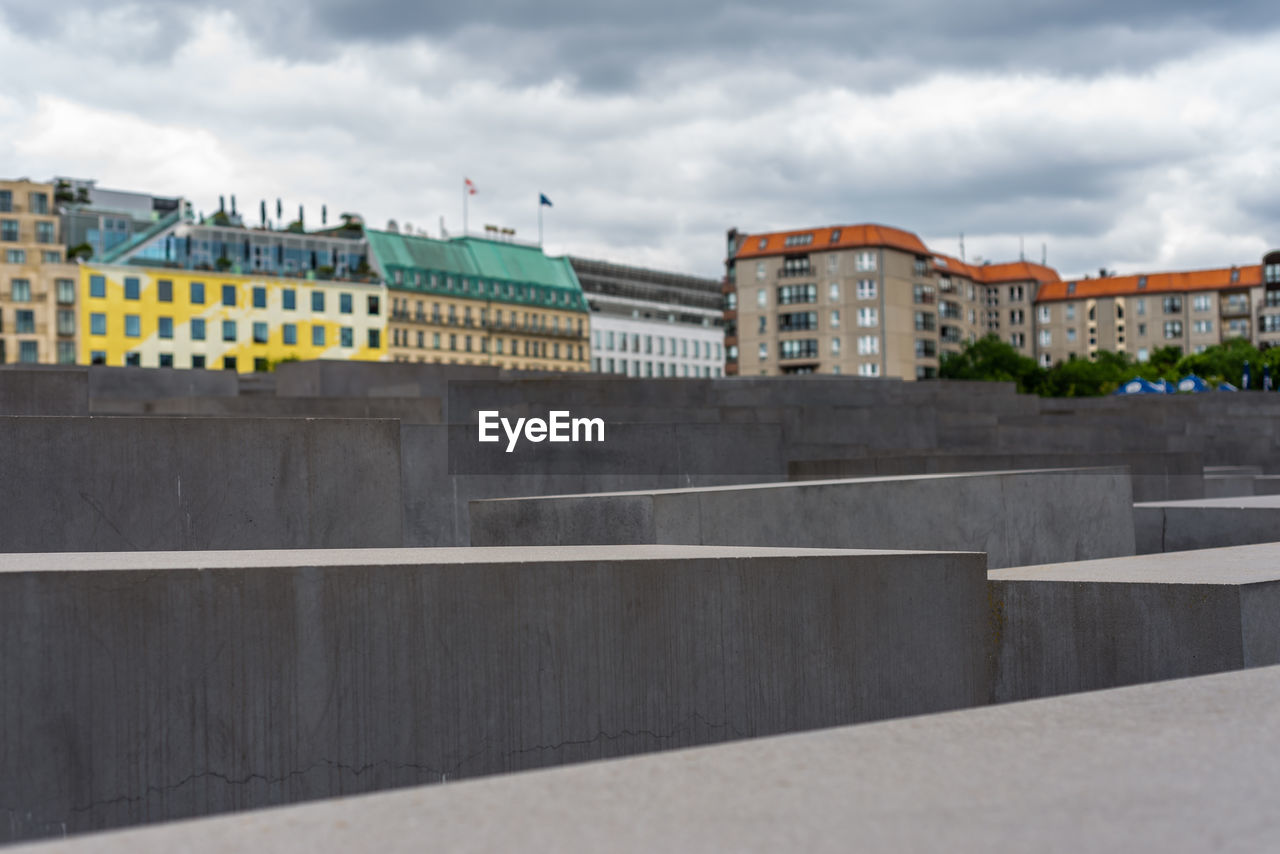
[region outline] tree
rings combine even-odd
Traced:
[[[1016,382],[1020,392],[1032,392],[1042,382],[1043,372],[1032,359],[1022,356],[1011,346],[994,335],[990,335],[976,341],[966,344],[959,354],[943,354],[938,375],[945,379],[959,379]]]

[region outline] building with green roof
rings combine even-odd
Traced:
[[[565,371],[588,371],[589,309],[579,281],[567,258],[547,256],[539,246],[469,236],[442,240],[394,232],[365,229],[371,262],[388,287],[392,310],[389,327],[392,360],[404,361],[488,364],[517,369]]]

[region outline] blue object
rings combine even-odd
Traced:
[[[1118,395],[1137,394],[1157,394],[1164,393],[1163,387],[1140,377],[1134,377],[1133,379],[1119,387],[1114,393]]]
[[[1177,391],[1198,393],[1210,390],[1207,382],[1194,374],[1189,374],[1177,382]]]
[[[1220,391],[1235,392],[1239,390],[1237,387],[1230,383],[1225,381],[1220,383],[1217,390]]]
[[[1242,388],[1247,390],[1250,386],[1251,382],[1251,375],[1249,362],[1246,360],[1243,364],[1242,380],[1241,387]]]
[[[539,204],[540,206],[544,205],[549,207],[553,206],[551,200],[544,194],[540,194]]]

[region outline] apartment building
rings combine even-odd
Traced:
[[[53,184],[20,179],[0,181],[0,363],[74,363],[76,356],[77,324],[77,267],[67,263],[61,243]]]
[[[593,371],[637,377],[721,377],[724,370],[724,324],[720,281],[596,260],[569,258],[591,308],[591,366]]]
[[[926,379],[937,376],[941,356],[987,334],[998,334],[1027,356],[1035,353],[1033,306],[1041,285],[1059,280],[1054,269],[1026,262],[976,265],[930,250],[916,234],[884,225],[865,224],[757,234],[728,231],[725,291],[727,374],[774,375],[813,372]]]
[[[1188,355],[1233,338],[1247,338],[1262,348],[1280,344],[1280,251],[1267,254],[1261,264],[1192,271],[1142,274],[1058,282],[1041,288],[1037,301],[1037,342],[1040,364],[1047,366],[1071,358],[1091,358],[1100,350],[1127,353],[1144,362],[1155,349],[1172,345]]]
[[[367,230],[372,265],[386,283],[391,301],[389,354],[392,361],[492,365],[513,369],[577,372],[588,371],[590,323],[586,299],[568,259],[547,257],[537,245],[462,236],[445,240],[386,231]]]
[[[224,211],[197,223],[185,202],[145,229],[104,252],[102,260],[79,265],[79,362],[90,364],[261,371],[284,359],[324,359],[385,360],[387,353],[387,289],[368,265],[368,247],[357,221],[316,234],[293,230],[247,229]]]
[[[57,177],[52,181],[62,230],[62,242],[71,254],[98,259],[134,238],[138,234],[149,230],[181,207],[185,201],[177,197],[160,197],[145,193],[99,188],[95,180]]]

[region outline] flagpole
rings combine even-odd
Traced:
[[[540,248],[543,244],[543,227],[542,212],[541,210],[543,206],[540,197],[538,204],[538,216],[539,238],[538,244]]]
[[[467,226],[468,204],[469,187],[464,179],[463,197],[464,205],[464,223],[463,236],[467,236]]]

